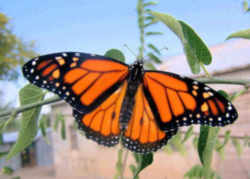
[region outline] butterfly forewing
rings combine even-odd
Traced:
[[[125,64],[115,60],[106,57],[81,53],[66,52],[62,53],[59,53],[41,56],[33,59],[24,65],[23,72],[26,78],[32,83],[40,87],[45,88],[57,94],[64,99],[79,111],[85,112],[89,112],[94,109],[109,96],[118,89],[121,84],[126,78],[128,74],[128,66]]]
[[[147,71],[144,75],[143,81],[144,87],[144,91],[146,95],[150,102],[150,105],[160,127],[163,130],[175,129],[179,126],[184,126],[192,124],[200,124],[214,126],[222,126],[233,123],[236,119],[238,115],[234,107],[230,102],[217,92],[204,84],[186,77],[181,77],[178,75],[166,72],[154,71]]]

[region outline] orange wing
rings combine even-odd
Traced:
[[[143,78],[144,90],[145,93],[150,102],[150,105],[157,120],[159,127],[163,130],[175,129],[179,126],[183,126],[193,124],[203,124],[213,126],[223,126],[234,122],[238,116],[237,112],[234,107],[230,102],[217,92],[210,88],[204,84],[185,77],[181,77],[178,75],[166,72],[146,71]]]
[[[64,99],[79,111],[85,112],[89,112],[94,109],[109,96],[115,91],[116,91],[128,75],[128,66],[125,64],[115,60],[106,57],[81,53],[65,52],[63,53],[59,53],[37,57],[38,58],[33,59],[24,65],[23,70],[24,75],[29,81],[38,86],[54,92]]]
[[[120,134],[120,127],[119,122],[120,112],[122,104],[123,99],[124,99],[127,88],[127,82],[125,81],[123,85],[119,88],[101,104],[94,110],[89,113],[85,114],[83,114],[77,111],[78,110],[73,110],[73,115],[76,119],[81,130],[85,131],[86,137],[95,141],[100,144],[107,146],[111,146],[115,145],[119,142]]]
[[[170,131],[165,132],[161,130],[155,120],[154,114],[153,114],[148,102],[148,101],[145,96],[143,90],[142,85],[140,85],[137,90],[137,92],[135,98],[135,103],[132,114],[131,118],[129,121],[127,128],[124,133],[122,138],[122,142],[125,147],[132,151],[139,153],[146,153],[158,150],[160,148],[167,143],[168,139],[175,135],[178,129],[174,129]]]

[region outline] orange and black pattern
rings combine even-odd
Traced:
[[[214,126],[224,126],[233,123],[237,118],[237,112],[233,105],[221,95],[217,92],[204,84],[186,77],[180,77],[179,75],[166,72],[152,71],[147,71],[144,76],[144,81],[143,79],[145,93],[151,102],[150,104],[157,119],[158,124],[161,129],[164,130],[174,129],[180,126],[187,126],[193,124],[198,124]]]
[[[168,139],[169,139],[174,135],[176,134],[177,130],[177,128],[170,130],[169,130],[165,132],[159,128],[156,122],[154,115],[144,94],[143,90],[142,85],[140,85],[137,90],[135,97],[135,103],[133,109],[132,115],[127,127],[122,138],[122,142],[124,146],[130,150],[134,151],[138,153],[145,153],[158,150],[159,149],[163,146],[167,144]]]
[[[85,131],[86,137],[91,139],[95,141],[100,144],[107,146],[111,146],[116,145],[119,141],[121,131],[120,130],[119,120],[121,107],[127,88],[127,82],[125,81],[123,85],[119,88],[99,106],[94,110],[89,113],[85,114],[80,112],[76,110],[73,110],[73,115],[76,119],[81,130]]]
[[[121,139],[123,146],[132,151],[139,153],[145,153],[156,151],[166,144],[171,137],[176,134],[179,127],[193,124],[197,124],[215,126],[224,126],[232,123],[237,119],[238,115],[236,110],[232,104],[224,97],[214,90],[202,83],[194,80],[171,73],[159,71],[148,71],[143,69],[142,61],[137,61],[133,64],[129,66],[126,64],[107,57],[82,53],[68,52],[63,52],[37,57],[26,63],[23,68],[23,74],[30,82],[39,87],[47,89],[55,93],[67,102],[73,107],[73,114],[78,124],[79,128],[85,132],[86,137],[104,146],[115,146]]]
[[[42,56],[33,59],[24,65],[23,70],[24,76],[35,85],[49,90],[57,94],[78,110],[82,112],[88,112],[94,109],[120,86],[128,73],[128,66],[124,64],[106,57],[80,53],[67,52],[63,53],[60,53]]]

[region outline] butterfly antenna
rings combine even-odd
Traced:
[[[125,47],[129,50],[127,51],[131,51],[129,52],[134,55],[136,57],[137,57],[136,53],[132,50],[129,48],[127,44],[124,44],[124,48]]]

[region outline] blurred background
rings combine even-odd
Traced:
[[[27,1],[4,1],[0,3],[0,110],[4,111],[18,106],[18,92],[27,82],[23,77],[21,71],[21,65],[26,61],[34,56],[57,52],[72,51],[98,54],[102,55],[111,48],[119,49],[125,54],[127,63],[132,63],[136,57],[124,45],[128,46],[134,53],[138,54],[138,47],[140,42],[136,7],[138,2],[134,0],[120,1],[113,0],[105,1],[94,1],[78,0],[72,1],[60,0],[48,1],[50,0],[38,1],[25,0]],[[43,114],[52,121],[56,118],[58,113],[62,113],[65,119],[66,133],[66,140],[62,140],[60,134],[55,132],[50,128],[46,129],[48,143],[43,139],[40,131],[33,144],[22,153],[9,161],[7,165],[18,171],[17,175],[27,179],[36,176],[43,178],[63,178],[83,176],[87,178],[110,178],[115,175],[117,148],[111,149],[98,146],[75,131],[70,107],[61,101],[60,103],[52,105],[52,110],[48,107],[43,110]],[[153,10],[169,14],[189,24],[199,35],[208,46],[213,54],[213,62],[208,68],[209,72],[219,77],[228,78],[241,78],[250,79],[250,40],[233,40],[225,41],[229,34],[249,27],[250,14],[243,11],[243,1],[229,0],[218,1],[214,0],[206,1],[196,0],[184,1],[178,0],[174,1],[158,0],[158,5],[152,8]],[[170,154],[165,152],[160,152],[155,155],[155,163],[144,172],[142,178],[182,178],[187,170],[194,164],[199,162],[191,141],[185,145],[186,151],[184,155],[174,151]],[[186,62],[182,46],[178,38],[162,24],[158,23],[153,28],[165,33],[159,37],[149,37],[150,42],[163,49],[161,57],[163,63],[156,66],[160,69],[189,76],[193,76]],[[250,178],[250,157],[245,150],[240,158],[235,150],[231,145],[226,153],[223,161],[219,156],[215,156],[213,165],[223,178]],[[237,136],[250,135],[249,130],[250,125],[249,118],[250,96],[248,92],[236,102],[236,106],[240,109],[241,121],[229,129]],[[14,122],[3,135],[0,150],[8,148],[16,141],[17,137],[18,122]],[[241,89],[237,86],[213,85],[217,89],[224,89],[231,94]],[[5,166],[7,161],[0,159],[0,167]],[[127,168],[124,176],[131,176]],[[132,157],[128,157],[129,162],[133,161]]]

